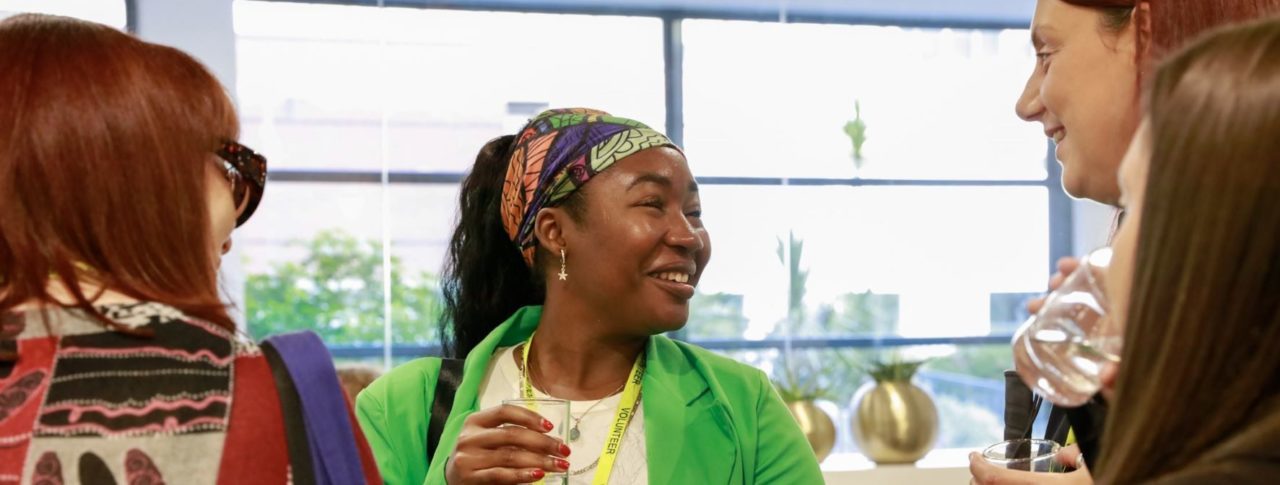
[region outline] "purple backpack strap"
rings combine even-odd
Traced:
[[[349,418],[345,395],[338,380],[331,356],[319,336],[309,330],[270,337],[264,342],[277,352],[294,384],[299,397],[316,483],[320,485],[365,483],[365,479],[354,432]]]

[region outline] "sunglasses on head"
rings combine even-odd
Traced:
[[[250,218],[261,201],[265,188],[267,169],[267,161],[265,157],[234,141],[224,141],[216,153],[223,162],[227,177],[232,185],[232,195],[236,205],[236,209],[239,214],[236,226],[241,226]]]

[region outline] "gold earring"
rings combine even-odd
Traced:
[[[560,251],[561,267],[560,271],[558,275],[561,281],[566,281],[568,276],[566,269],[567,266],[566,261],[565,249],[562,248]]]

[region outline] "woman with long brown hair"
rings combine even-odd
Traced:
[[[105,26],[62,17],[20,14],[0,24],[0,483],[98,483],[179,481],[183,483],[378,483],[370,454],[349,411],[342,413],[340,392],[332,375],[339,417],[325,431],[347,429],[346,439],[315,446],[313,380],[324,382],[324,362],[307,372],[292,359],[296,339],[283,339],[279,351],[241,338],[219,297],[217,272],[221,257],[230,247],[232,229],[250,218],[264,191],[267,161],[237,142],[237,115],[224,89],[201,64],[178,50],[144,42]]]
[[[1121,167],[1121,198],[1130,218],[1117,234],[1108,287],[1117,324],[1124,326],[1125,347],[1119,365],[1103,372],[1104,387],[1115,382],[1098,476],[1102,483],[1272,483],[1280,473],[1280,106],[1280,18],[1219,32],[1170,59],[1153,77],[1148,119]]]
[[[1026,121],[1042,123],[1045,134],[1056,142],[1055,158],[1062,166],[1063,187],[1069,195],[1115,206],[1119,195],[1115,173],[1141,118],[1141,94],[1159,60],[1197,36],[1216,27],[1280,13],[1280,0],[1038,0],[1031,26],[1031,39],[1038,59],[1015,106],[1017,115]],[[1079,422],[1069,424],[1065,409],[1052,408],[1049,418],[1047,437],[1066,445],[1080,438],[1092,453],[1098,446],[1105,408],[1097,403],[1072,411]],[[1056,480],[1072,483],[1090,483],[1087,471],[1056,476],[1048,476],[998,469],[974,458],[970,465],[976,481],[987,483],[1018,483]],[[1050,290],[1055,288],[1077,267],[1074,257],[1057,262],[1060,272],[1049,281]],[[1083,468],[1084,461],[1073,446],[1061,456],[1068,465]],[[1043,300],[1032,301],[1027,307],[1031,313],[1037,312]],[[1026,429],[1025,423],[1005,423],[1011,429]],[[1027,395],[1025,387],[1020,390],[1010,390],[1010,396]],[[1028,416],[1029,410],[1005,415]],[[1030,402],[1006,403],[1028,407]]]

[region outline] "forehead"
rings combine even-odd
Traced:
[[[1031,29],[1033,37],[1049,37],[1068,34],[1083,28],[1096,28],[1097,13],[1091,9],[1072,5],[1060,0],[1038,0],[1032,20]]]
[[[609,179],[628,184],[637,179],[646,175],[658,175],[668,178],[674,182],[687,182],[692,180],[692,176],[685,158],[678,150],[670,147],[659,147],[644,150],[619,161],[612,168],[599,175],[603,179]]]

